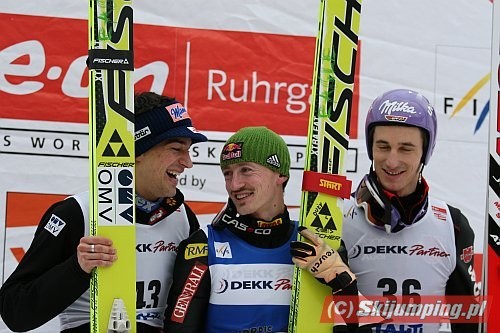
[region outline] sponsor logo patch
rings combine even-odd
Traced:
[[[473,245],[468,247],[463,249],[461,256],[460,254],[460,258],[464,263],[468,263],[472,260],[474,253]]]
[[[149,126],[147,126],[135,132],[135,139],[136,141],[147,136],[151,134],[151,130],[150,130]]]
[[[352,248],[349,253],[349,258],[354,259],[362,254],[367,255],[396,255],[417,256],[421,256],[442,258],[446,258],[451,255],[444,250],[443,250],[435,246],[430,247],[426,247],[421,244],[416,244],[412,245],[381,245],[373,246],[367,245],[363,246],[357,245]]]
[[[276,154],[272,154],[274,155],[269,156],[266,161],[269,164],[277,168],[279,168],[281,165],[278,156]]]
[[[257,223],[258,226],[261,227],[266,228],[278,226],[283,224],[283,222],[282,218],[276,218],[275,220],[271,221],[262,221],[258,220]]]
[[[291,290],[292,288],[291,280],[286,278],[282,278],[274,280],[247,280],[229,281],[223,278],[216,285],[214,292],[218,294],[222,294],[228,291],[241,290],[251,291],[258,290],[272,290],[276,291],[283,290]]]
[[[203,276],[208,269],[208,266],[198,262],[192,268],[181,292],[177,299],[174,309],[171,316],[171,320],[178,323],[183,323],[188,309],[191,301],[197,290]]]
[[[54,214],[53,213],[45,227],[45,229],[55,236],[59,236],[58,235],[65,226],[66,224],[64,221]]]
[[[223,147],[221,157],[223,161],[228,160],[236,159],[242,157],[242,153],[243,143],[229,143]]]
[[[184,259],[188,260],[200,257],[204,257],[208,256],[208,245],[205,243],[193,243],[195,244],[190,244],[186,247],[184,255]]]
[[[432,205],[432,210],[434,214],[435,217],[440,220],[445,221],[446,221],[447,217],[446,209],[441,207],[433,206]]]
[[[172,119],[173,122],[176,122],[187,119],[191,119],[187,111],[182,104],[178,103],[177,103],[166,106],[165,108]]]
[[[214,245],[216,257],[221,258],[232,258],[232,254],[230,246],[228,242],[222,242],[224,243],[218,242],[214,242]]]

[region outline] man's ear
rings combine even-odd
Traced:
[[[277,180],[277,183],[280,185],[286,182],[289,178],[288,176],[280,175]]]

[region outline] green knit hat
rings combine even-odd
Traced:
[[[222,150],[220,157],[220,165],[222,169],[231,164],[246,162],[253,162],[268,168],[273,171],[285,176],[289,176],[290,164],[290,154],[286,143],[280,136],[266,127],[246,127],[241,129],[231,136],[226,142]]]

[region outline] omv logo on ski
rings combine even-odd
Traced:
[[[476,110],[476,99],[474,99],[474,96],[489,82],[490,78],[490,74],[488,73],[475,83],[466,93],[459,101],[455,108],[453,110],[450,119],[454,117],[458,113],[463,110],[464,107],[469,104],[472,100],[474,104],[474,113]],[[489,99],[482,108],[475,126],[474,130],[474,134],[479,130],[486,119],[489,112]],[[445,101],[445,108],[447,105]]]

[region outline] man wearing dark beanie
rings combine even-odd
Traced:
[[[180,244],[174,270],[174,279],[168,299],[165,328],[167,333],[208,332],[212,333],[227,332],[287,332],[293,273],[294,269],[290,252],[291,244],[297,237],[297,222],[291,221],[284,200],[284,190],[290,175],[290,155],[285,141],[277,134],[265,127],[247,127],[239,130],[226,141],[220,156],[220,164],[229,198],[227,204],[206,230],[200,229]]]
[[[179,243],[200,227],[192,210],[185,204],[183,195],[177,188],[177,178],[185,169],[193,166],[188,150],[192,144],[206,141],[207,137],[195,130],[187,110],[175,99],[149,92],[135,95],[135,161],[137,272],[137,333],[162,333],[167,298],[172,279],[172,271]],[[15,270],[2,286],[0,293],[0,312],[5,323],[12,331],[25,331],[35,329],[59,315],[61,332],[71,333],[90,332],[89,286],[92,268],[110,266],[119,257],[108,238],[89,235],[89,191],[66,198],[51,206],[41,219],[30,247]],[[145,251],[138,245],[169,244],[164,251]]]

